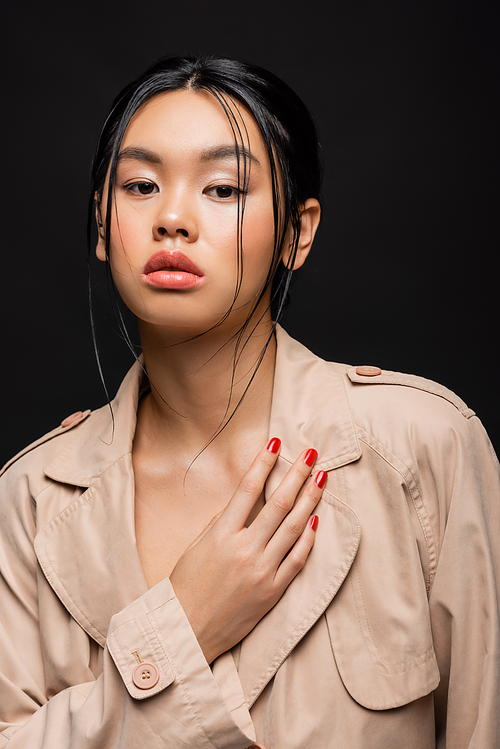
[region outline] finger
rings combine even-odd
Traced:
[[[290,551],[278,568],[275,578],[275,586],[280,591],[284,591],[304,566],[314,543],[319,519],[317,515],[313,515],[309,519],[303,532]]]
[[[301,490],[310,473],[311,468],[317,457],[317,451],[314,449],[304,450],[292,465],[285,476],[270,497],[252,524],[255,532],[262,542],[267,542],[271,538],[284,519],[292,509]]]
[[[293,546],[304,532],[311,515],[315,509],[322,495],[328,474],[324,471],[318,471],[307,483],[302,493],[291,512],[286,516],[267,544],[266,554],[273,564],[278,566]]]
[[[222,514],[221,521],[229,526],[238,530],[243,528],[255,504],[262,494],[265,483],[277,459],[282,442],[277,438],[272,438],[265,448],[261,449],[247,472],[241,481],[236,491]]]

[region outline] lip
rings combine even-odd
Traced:
[[[202,283],[205,277],[203,273],[190,258],[178,250],[170,251],[162,250],[153,254],[146,263],[142,276],[144,281],[149,285],[160,288],[171,289],[180,289],[191,288]]]

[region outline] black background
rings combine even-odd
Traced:
[[[335,360],[412,372],[439,381],[459,393],[483,420],[498,450],[500,443],[499,407],[497,183],[498,159],[495,108],[498,95],[497,21],[492,4],[467,0],[360,0],[317,2],[170,0],[16,4],[4,12],[4,73],[3,78],[1,312],[3,363],[2,433],[0,463],[74,411],[100,406],[105,399],[95,363],[88,320],[85,221],[89,166],[100,127],[115,93],[156,58],[165,54],[215,53],[238,57],[271,69],[293,86],[311,110],[318,124],[325,165],[322,226],[307,266],[298,276],[284,326],[319,355]],[[114,330],[101,268],[95,263],[96,310],[105,374],[113,394],[132,358]]]

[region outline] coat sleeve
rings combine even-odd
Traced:
[[[52,664],[44,659],[43,628],[50,628],[50,622],[41,610],[37,587],[38,567],[33,545],[35,532],[32,504],[25,487],[24,498],[20,489],[14,505],[11,501],[0,503],[0,745],[12,749],[134,749],[144,746],[166,749],[197,748],[244,749],[253,741],[236,724],[167,578],[111,618],[106,644],[102,656],[102,674],[96,679],[88,668],[88,679],[81,683],[69,683],[49,694],[46,684],[55,682],[49,675]],[[88,639],[72,619],[71,627],[79,646]],[[61,644],[61,660],[72,646],[67,637]],[[3,476],[1,488],[5,488],[10,476]]]
[[[439,749],[493,749],[500,746],[500,655],[499,604],[498,597],[500,585],[500,496],[499,465],[490,442],[477,416],[467,419],[457,415],[456,428],[452,428],[441,446],[441,459],[434,462],[432,482],[437,488],[435,526],[438,537],[439,558],[430,597],[430,607],[433,638],[442,681],[435,694],[437,745]]]

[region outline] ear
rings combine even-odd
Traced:
[[[300,233],[296,256],[292,270],[296,270],[302,266],[306,260],[310,251],[320,221],[321,207],[319,201],[313,197],[306,200],[301,209],[300,216]],[[291,243],[283,250],[282,261],[287,268],[291,250]]]
[[[94,196],[95,200],[95,216],[98,229],[98,240],[96,246],[96,255],[99,260],[106,261],[106,247],[105,234],[101,210],[101,202],[97,191]]]

